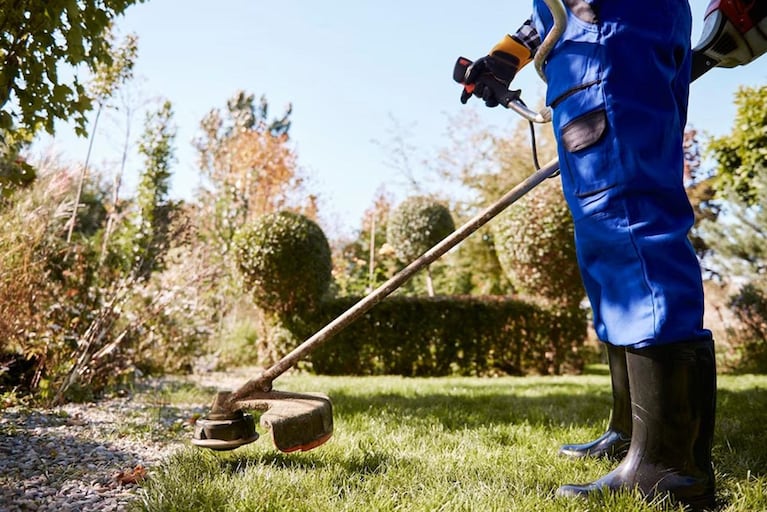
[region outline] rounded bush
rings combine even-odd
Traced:
[[[557,180],[547,180],[502,213],[491,223],[497,256],[503,270],[513,287],[519,292],[534,297],[542,297],[554,303],[577,307],[585,296],[576,256],[574,237],[574,225]]]
[[[455,230],[455,225],[452,217],[447,207],[432,198],[421,196],[414,196],[407,199],[392,212],[388,220],[387,233],[387,243],[393,247],[399,259],[409,263],[423,254]]]
[[[245,284],[250,290],[256,304],[266,311],[283,316],[311,309],[321,300],[328,290],[331,280],[332,263],[330,246],[322,229],[313,220],[287,210],[263,216],[239,230],[234,239],[234,251],[238,266],[244,278]]]

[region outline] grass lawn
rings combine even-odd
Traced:
[[[501,511],[619,511],[682,510],[661,502],[649,505],[629,493],[610,495],[602,499],[568,500],[553,496],[558,485],[590,481],[609,471],[616,464],[605,461],[572,461],[556,456],[559,443],[590,440],[604,431],[611,398],[606,367],[593,367],[589,375],[557,377],[451,378],[350,377],[284,376],[274,384],[277,389],[289,391],[324,391],[334,402],[335,433],[328,443],[312,451],[288,455],[275,450],[268,436],[231,452],[214,452],[188,446],[152,472],[141,489],[137,509],[157,511]],[[767,376],[720,376],[714,460],[722,511],[767,511]],[[191,393],[204,405],[214,396],[210,388]],[[188,401],[191,396],[187,390],[181,399]]]

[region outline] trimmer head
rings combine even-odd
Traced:
[[[196,421],[192,443],[197,446],[203,447],[219,451],[231,450],[257,440],[259,436],[255,429],[255,423],[252,415],[243,413],[240,409],[229,414],[211,413],[207,418],[201,418]]]
[[[327,441],[333,433],[332,403],[326,395],[318,393],[304,394],[274,391],[254,393],[235,403],[238,409],[230,412],[220,405],[227,403],[228,393],[219,393],[210,414],[196,422],[192,443],[196,446],[220,451],[231,450],[254,441],[259,437],[255,430],[255,423],[251,414],[243,413],[242,409],[251,409],[265,411],[260,418],[260,426],[270,431],[274,445],[282,452],[307,451],[319,446]]]

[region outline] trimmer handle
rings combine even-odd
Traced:
[[[473,62],[469,59],[464,57],[459,57],[456,62],[454,67],[453,74],[453,79],[458,83],[464,85],[464,89],[469,93],[473,93],[474,88],[474,84],[465,84],[465,80],[468,73],[470,67]]]
[[[548,109],[542,112],[537,112],[528,108],[520,98],[521,94],[521,90],[508,90],[499,82],[495,80],[488,80],[485,85],[491,88],[499,104],[507,108],[513,110],[527,120],[536,123],[545,123],[551,120],[550,112]],[[470,94],[474,92],[474,84],[466,84],[465,80],[473,61],[464,57],[459,57],[455,64],[453,72],[453,79],[458,83],[462,84],[466,92]]]
[[[501,83],[496,80],[487,80],[486,85],[492,89],[496,98],[501,105],[508,108],[510,103],[520,98],[521,90],[507,90]],[[453,79],[464,86],[464,90],[470,94],[474,92],[475,84],[466,84],[465,80],[470,68],[473,63],[470,59],[463,57],[459,57],[456,62],[453,73]]]

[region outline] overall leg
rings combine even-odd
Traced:
[[[579,262],[594,314],[594,325],[600,339],[625,347],[632,413],[632,439],[627,455],[615,470],[589,484],[564,486],[557,491],[560,496],[575,496],[634,487],[649,498],[664,492],[695,508],[710,507],[714,501],[714,475],[710,464],[717,382],[711,333],[703,328],[703,292],[699,265],[687,237],[694,216],[682,184],[682,137],[686,118],[690,68],[690,7],[684,0],[647,0],[643,2],[609,2],[597,0],[585,3],[597,9],[596,21],[588,26],[571,14],[567,32],[549,56],[546,67],[555,133],[558,142],[563,190],[574,219]],[[535,25],[545,33],[547,20],[539,15]]]
[[[559,449],[559,454],[571,458],[596,457],[604,457],[617,460],[622,459],[628,451],[631,439],[632,423],[631,404],[625,347],[605,343],[611,379],[612,407],[607,430],[601,436],[594,440],[583,444],[565,444]]]

